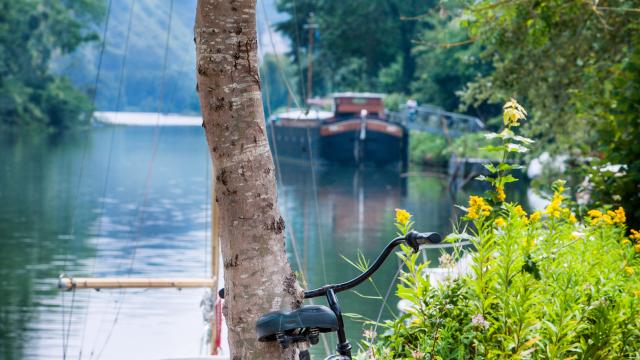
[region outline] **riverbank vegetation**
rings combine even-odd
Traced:
[[[482,160],[499,161],[499,156],[494,152],[488,151],[482,147],[486,133],[482,132],[464,134],[459,137],[451,139],[441,135],[424,132],[411,131],[410,135],[409,146],[409,157],[411,162],[417,165],[422,165],[432,167],[445,167],[452,156],[459,158],[482,159]]]
[[[380,323],[370,323],[362,344],[361,358],[386,359],[484,359],[507,358],[550,359],[607,359],[638,358],[640,354],[640,233],[634,228],[628,232],[626,211],[621,207],[605,206],[593,208],[584,213],[577,211],[567,193],[566,182],[557,180],[553,185],[553,194],[545,210],[527,213],[520,204],[509,200],[504,191],[505,184],[516,181],[511,172],[515,168],[507,162],[513,154],[527,151],[533,140],[514,134],[517,128],[527,115],[524,109],[512,99],[504,107],[504,129],[487,137],[493,142],[484,149],[502,154],[499,165],[486,165],[492,175],[478,179],[490,183],[491,189],[480,195],[472,195],[461,209],[465,212],[458,231],[448,237],[449,242],[468,240],[473,248],[468,251],[458,247],[451,253],[442,252],[438,266],[449,270],[449,277],[439,285],[429,282],[428,264],[408,247],[400,257],[405,265],[396,294],[410,304],[408,311],[396,319]],[[404,233],[411,227],[411,218],[403,211],[398,211],[397,228]],[[469,266],[461,268],[455,264],[464,259]]]
[[[64,129],[88,123],[92,108],[88,95],[74,87],[68,79],[51,72],[51,59],[55,56],[72,53],[82,44],[96,40],[97,36],[91,27],[104,11],[102,2],[96,0],[53,2],[48,2],[29,0],[0,1],[0,91],[0,126],[35,127],[50,129]]]

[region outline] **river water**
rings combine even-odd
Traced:
[[[207,277],[210,271],[208,267],[210,191],[211,172],[203,131],[198,127],[98,127],[86,133],[59,136],[0,133],[0,359],[152,359],[193,356],[200,353],[204,326],[199,306],[203,290],[90,290],[62,293],[57,290],[57,276],[62,273],[84,276]],[[357,271],[341,257],[355,259],[358,251],[371,261],[395,234],[393,220],[395,208],[405,208],[414,214],[417,230],[449,233],[456,218],[455,202],[462,203],[469,193],[450,191],[445,175],[412,170],[407,176],[379,169],[317,168],[281,164],[280,169],[279,202],[288,227],[287,246],[291,264],[306,277],[310,288],[341,281],[356,275]],[[339,294],[343,311],[376,320],[382,307],[379,300],[363,298],[352,291]],[[374,278],[377,288],[384,293],[392,282],[398,263],[392,258]],[[346,320],[347,332],[356,347],[363,325],[353,320]],[[360,294],[375,295],[375,289],[368,283],[357,290]],[[318,358],[325,352],[319,344],[314,351]],[[397,301],[392,295],[388,305],[394,310]],[[327,338],[332,349],[335,340],[332,334]],[[388,310],[383,310],[382,319],[392,316]],[[427,254],[435,261],[438,251]]]

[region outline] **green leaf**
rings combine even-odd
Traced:
[[[479,176],[475,178],[476,180],[481,181],[490,182],[488,183],[494,184],[496,180],[493,178],[487,177],[483,175],[479,175]]]
[[[489,163],[487,164],[483,164],[483,165],[486,169],[492,173],[495,173],[499,170],[495,168],[496,167]]]
[[[509,170],[513,169],[513,166],[507,163],[502,163],[498,166],[498,170],[503,171]]]
[[[453,243],[462,240],[470,240],[474,238],[474,236],[470,234],[466,233],[451,233],[445,237],[444,241],[447,242]]]
[[[505,183],[517,182],[519,180],[510,174],[503,177],[502,178],[503,185]]]
[[[536,142],[532,139],[526,137],[520,136],[515,136],[514,135],[513,140],[518,141],[522,143],[528,144],[532,144]]]
[[[514,137],[514,133],[510,129],[506,128],[499,134],[499,138],[500,137],[504,139],[509,139]]]
[[[513,152],[524,153],[528,151],[529,150],[525,147],[521,145],[513,143],[508,143],[507,146],[507,151],[509,152]]]
[[[487,146],[482,147],[479,149],[484,151],[491,152],[501,152],[506,150],[505,146],[501,145],[496,146],[490,145],[489,145]]]
[[[355,313],[342,313],[342,315],[353,319],[366,319],[365,317],[359,314]]]
[[[382,300],[382,297],[378,296],[374,296],[366,295],[362,294],[355,290],[353,290],[351,291],[360,297],[368,299]]]

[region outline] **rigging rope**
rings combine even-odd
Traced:
[[[73,241],[75,234],[75,226],[76,214],[78,206],[78,201],[85,169],[88,144],[88,137],[86,137],[83,145],[77,184],[75,188],[76,189],[74,197],[71,203],[72,209],[70,223],[70,234],[69,241]],[[100,48],[96,73],[92,97],[91,101],[93,110],[95,108],[97,95],[97,91],[99,82],[107,39],[107,34],[112,6],[112,0],[109,0],[107,6],[104,25],[102,33],[102,40]],[[68,351],[71,324],[75,299],[75,288],[73,291],[68,322],[65,330],[65,296],[63,291],[62,296],[62,305],[61,310],[63,327],[62,331],[63,343],[63,359],[65,359]],[[65,245],[65,254],[64,259],[63,272],[66,273],[68,256],[68,241]],[[81,342],[83,344],[84,335]]]
[[[273,53],[276,60],[276,65],[281,78],[285,84],[289,95],[293,100],[298,111],[301,113],[302,109],[298,101],[286,76],[280,60],[280,57],[276,50],[272,32],[266,9],[263,2],[262,4],[263,12]],[[316,217],[318,220],[320,217],[317,182],[316,180],[315,163],[312,158],[311,140],[309,131],[307,128],[307,146],[309,150],[311,174],[312,176],[312,183],[314,198]],[[320,247],[320,258],[322,266],[323,278],[324,282],[327,283],[326,268],[326,264],[324,256],[324,245],[322,239],[322,234],[320,228],[320,224],[316,224],[316,230],[318,238],[318,242]],[[276,157],[277,168],[279,172],[280,165],[279,158]],[[273,142],[275,145],[275,136],[273,133],[273,128],[271,126]],[[274,153],[277,151],[276,147],[274,144]],[[280,176],[282,178],[281,173]]]
[[[162,127],[159,126],[160,119],[164,95],[164,90],[170,43],[174,4],[174,0],[170,0],[168,22],[162,70],[157,107],[157,113],[152,154],[147,170],[144,187],[143,200],[141,206],[138,207],[138,213],[135,232],[133,238],[132,253],[130,259],[129,266],[127,270],[127,278],[131,275],[135,261],[140,233],[141,228],[144,221],[145,210],[148,200],[150,184],[155,160],[157,155],[158,145]],[[123,288],[120,293],[120,297],[114,318],[105,340],[98,354],[96,359],[100,358],[110,339],[116,324],[117,324],[125,298],[126,293]]]
[[[123,83],[125,78],[129,48],[133,17],[137,0],[133,0],[129,9],[127,28],[123,52],[123,58],[118,80],[118,85],[115,108],[115,117],[117,120],[121,104]],[[106,199],[111,168],[115,135],[115,126],[111,126],[110,136],[107,157],[106,173],[102,191],[102,198],[100,210],[100,216],[96,233],[97,241],[96,248],[98,248],[102,240],[101,234],[102,230]],[[98,334],[102,328],[106,312],[102,312],[98,328]],[[96,337],[89,356],[93,358],[94,350],[97,344],[97,338]],[[98,258],[96,257],[92,266],[92,274],[95,275],[95,270]],[[82,338],[84,339],[86,330],[87,315],[85,318],[85,324],[83,330]],[[91,297],[91,292],[89,298],[89,302],[86,308],[88,313]],[[81,348],[79,356],[81,359],[83,349]]]
[[[297,2],[298,1],[294,0],[293,3],[294,17],[293,15],[294,22],[294,26],[296,37],[296,58],[297,66],[299,74],[300,87],[301,87],[300,91],[303,99],[306,99],[306,93],[305,80],[303,74],[301,62],[300,43],[301,39],[299,31],[298,21]],[[270,24],[269,27],[270,30]]]
[[[263,15],[267,26],[270,41],[276,61],[277,68],[290,96],[292,97],[299,111],[301,111],[299,104],[283,71],[279,56],[276,51],[270,24],[264,2],[262,2]],[[277,146],[275,139],[274,127],[270,126],[275,163],[277,164],[276,169],[276,179],[282,191],[282,195],[285,205],[283,208],[283,216],[288,224],[288,218],[288,214],[286,206],[286,190],[284,186]],[[303,281],[308,284],[302,265],[297,247],[297,241],[291,225],[286,228],[291,239],[291,243],[297,267],[300,270]],[[270,92],[268,82],[265,88],[267,100],[267,111],[271,116]],[[326,356],[331,353],[326,338],[321,337]],[[315,186],[315,176],[314,179],[314,189],[316,209],[318,209],[317,189]],[[321,257],[323,272],[325,272],[324,259],[324,255],[321,249]],[[314,304],[313,299],[309,299],[310,304]],[[312,161],[311,166],[313,171],[314,164]],[[319,229],[319,223],[315,226]],[[265,77],[268,75],[265,71]],[[308,146],[311,147],[309,141]],[[320,238],[318,242],[322,242]],[[326,273],[325,275],[325,283],[326,281]],[[319,217],[319,212],[316,216]]]

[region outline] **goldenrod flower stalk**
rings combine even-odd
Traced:
[[[620,207],[613,213],[615,214],[614,218],[614,222],[618,223],[623,224],[626,222],[626,216],[624,208]]]
[[[492,208],[488,205],[484,199],[478,196],[470,196],[469,201],[469,206],[467,214],[467,217],[472,220],[479,219],[479,218],[489,216],[491,212]]]
[[[504,202],[506,198],[506,195],[503,186],[498,186],[496,190],[496,199],[500,202]]]
[[[514,99],[512,97],[503,107],[503,122],[506,127],[510,127],[519,126],[519,120],[524,120],[528,114],[524,108]]]
[[[605,213],[599,210],[593,209],[588,211],[589,216],[591,225],[597,225],[602,224],[609,225],[618,224],[623,225],[626,221],[626,215],[624,210],[621,206],[617,210],[613,211],[610,210]]]
[[[531,222],[535,222],[540,220],[542,215],[540,211],[536,211],[530,215],[529,219]]]
[[[551,202],[545,209],[545,214],[546,214],[553,218],[560,218],[560,217],[562,213],[563,209],[561,206],[564,199],[564,196],[561,195],[561,191],[555,191]]]
[[[603,214],[601,211],[594,209],[590,210],[587,213],[590,218],[591,225],[597,225],[602,219]]]
[[[407,211],[403,209],[395,209],[395,217],[396,223],[397,223],[403,226],[406,226],[410,220],[412,215]]]
[[[412,215],[407,211],[403,209],[395,209],[395,225],[398,231],[399,231],[399,235],[405,235],[411,230],[414,223],[411,220]]]
[[[517,215],[522,218],[526,218],[527,214],[526,213],[522,207],[521,205],[518,205],[514,207],[514,211],[516,214]]]

